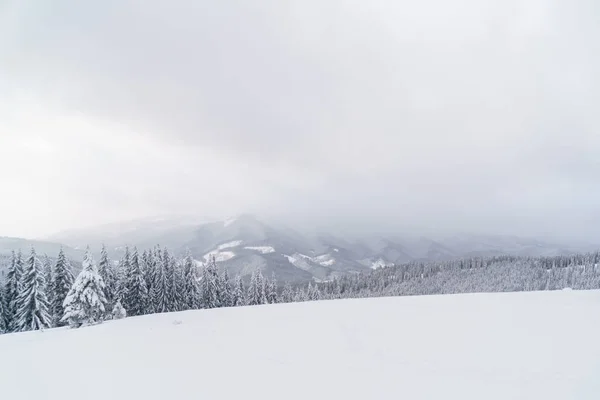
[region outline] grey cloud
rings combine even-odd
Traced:
[[[600,30],[595,21],[600,12],[595,1],[505,2],[464,0],[451,3],[433,0],[410,4],[387,1],[178,1],[111,1],[88,3],[59,0],[52,2],[13,2],[5,15],[2,45],[7,50],[1,65],[9,88],[28,88],[58,110],[76,111],[95,119],[117,122],[158,142],[226,157],[233,171],[247,171],[245,176],[232,172],[226,182],[252,193],[249,207],[319,224],[329,222],[379,229],[478,230],[571,236],[600,233],[596,226],[600,193],[596,188],[600,169],[593,156],[600,150],[599,113]],[[164,193],[149,184],[132,188],[122,182],[122,204],[152,193],[152,210],[170,208],[200,201],[195,186],[186,193],[182,184],[203,175],[203,171],[182,172],[180,183]],[[171,180],[188,161],[169,164]],[[143,166],[129,174],[130,181],[144,175]],[[101,187],[120,184],[113,177],[104,179]],[[244,208],[242,200],[230,203],[231,208]],[[239,198],[240,188],[229,192]]]

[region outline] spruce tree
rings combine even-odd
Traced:
[[[106,309],[108,313],[114,306],[118,298],[119,285],[117,273],[110,259],[105,245],[103,244],[102,246],[100,259],[98,265],[98,271],[105,284],[105,294],[107,301],[107,305]]]
[[[13,249],[12,254],[11,262],[9,266],[6,279],[5,300],[5,317],[7,321],[9,331],[16,331],[16,316],[18,308],[17,299],[20,290],[21,280],[23,269],[21,252],[19,249],[18,256]]]
[[[24,331],[45,329],[51,327],[51,322],[49,312],[49,306],[45,292],[46,284],[43,271],[43,267],[32,246],[31,252],[29,257],[24,265],[23,273],[21,279],[20,292],[17,298],[18,308],[15,323],[16,331]]]
[[[154,281],[155,281],[156,265],[156,259],[153,250],[144,251],[144,255],[143,259],[145,264],[144,273],[144,277],[146,284],[147,290],[149,294],[152,293]]]
[[[284,286],[281,297],[281,302],[286,303],[290,303],[294,301],[294,293],[292,288],[290,284],[286,283]]]
[[[183,264],[183,301],[184,309],[196,309],[200,308],[201,300],[201,292],[200,285],[198,281],[197,267],[192,257],[191,253],[188,249]]]
[[[105,287],[104,281],[100,275],[97,267],[89,248],[88,246],[82,265],[82,269],[71,288],[63,304],[65,312],[60,322],[67,322],[70,326],[75,328],[84,325],[89,325],[101,322],[105,319],[107,301],[104,293]]]
[[[53,275],[52,266],[52,262],[48,255],[44,253],[43,262],[43,272],[46,284],[46,288],[45,290],[48,301],[51,305],[53,300],[52,283],[52,273]]]
[[[162,255],[160,253],[158,249],[155,258],[155,264],[154,279],[150,295],[151,299],[153,312],[158,313],[170,312],[169,306],[170,307],[168,295],[169,289],[169,283],[167,280],[166,272]]]
[[[9,326],[7,318],[7,309],[5,301],[4,289],[0,286],[0,334],[3,334],[8,332],[9,330]]]
[[[239,274],[235,279],[232,294],[232,306],[242,306],[246,304],[245,297],[245,293],[246,293],[243,282]]]
[[[180,311],[184,309],[184,277],[183,266],[181,262],[174,257],[171,257],[171,263],[172,265],[170,271],[172,271],[172,281],[171,288],[172,292],[171,296],[173,304],[172,311]]]
[[[274,304],[278,302],[277,284],[274,272],[273,272],[271,277],[272,278],[267,281],[266,288],[266,292],[267,302],[270,304]]]
[[[218,270],[214,256],[208,263],[203,271],[202,276],[201,289],[202,287],[202,308],[216,308],[220,306],[219,279]]]
[[[265,284],[263,276],[260,270],[258,270],[253,272],[248,290],[248,294],[247,299],[248,305],[257,305],[266,304],[267,300],[265,290]]]
[[[221,282],[219,286],[220,290],[220,307],[229,307],[233,306],[233,291],[231,283],[227,269],[225,268],[223,273],[221,276]]]
[[[126,286],[124,293],[123,304],[129,315],[134,316],[144,315],[146,313],[148,306],[148,295],[142,270],[141,271],[139,255],[136,247],[133,252],[129,257],[129,250],[126,248],[126,256],[129,260],[129,269],[126,273]]]
[[[63,305],[66,298],[74,283],[74,278],[69,260],[65,256],[64,251],[61,246],[57,259],[52,276],[51,288],[52,294],[50,303],[51,307],[52,326],[62,326],[66,324],[61,321],[65,311]]]

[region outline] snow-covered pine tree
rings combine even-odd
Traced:
[[[267,300],[265,290],[265,284],[263,276],[261,271],[257,270],[252,273],[250,284],[248,291],[247,301],[248,305],[257,305],[266,304]]]
[[[101,251],[100,259],[98,263],[98,271],[105,284],[105,294],[107,302],[106,312],[110,312],[114,306],[118,298],[119,285],[117,273],[110,259],[105,245],[103,243]]]
[[[52,305],[53,298],[53,294],[51,284],[52,286],[52,273],[53,275],[52,266],[52,262],[48,255],[44,253],[43,262],[43,272],[46,284],[45,290],[48,302]]]
[[[294,301],[294,293],[292,287],[289,283],[286,283],[283,288],[282,294],[281,297],[281,302],[286,303],[290,303]]]
[[[52,326],[62,326],[67,323],[61,322],[65,312],[63,305],[66,298],[74,283],[74,278],[69,260],[65,256],[63,248],[61,246],[53,272],[51,286],[52,295],[50,303],[50,309],[52,321]]]
[[[18,256],[13,249],[12,254],[11,262],[9,266],[6,279],[5,294],[5,317],[7,321],[9,331],[16,331],[16,314],[18,309],[17,298],[20,291],[20,287],[23,270],[21,251],[19,249]]]
[[[115,306],[113,307],[112,314],[112,318],[116,320],[125,318],[127,315],[126,311],[123,307],[120,300],[117,300]]]
[[[119,299],[123,304],[127,289],[127,276],[128,272],[131,268],[131,256],[128,245],[126,246],[124,255],[119,261],[115,271],[117,282],[115,293],[113,295],[114,299]]]
[[[233,306],[233,290],[228,272],[226,268],[224,268],[224,272],[220,277],[220,286],[219,284],[220,292],[220,307],[229,307]]]
[[[76,328],[85,325],[95,324],[103,321],[106,313],[106,308],[107,302],[104,291],[105,289],[105,284],[99,272],[90,250],[88,246],[82,264],[82,269],[71,288],[63,304],[65,313],[61,321],[66,322],[72,327]]]
[[[239,274],[235,279],[232,294],[232,306],[242,306],[246,304],[245,297],[245,293],[246,293],[243,282]]]
[[[321,298],[321,294],[319,288],[315,283],[314,287],[310,282],[308,288],[307,292],[308,300],[313,301],[322,299]]]
[[[173,291],[171,296],[173,300],[173,311],[181,311],[184,306],[184,291],[183,270],[183,266],[181,262],[174,257],[171,257],[171,265],[172,263],[171,271],[173,272],[171,290]]]
[[[294,302],[303,302],[308,300],[308,297],[306,292],[302,287],[298,287],[295,294],[294,295]]]
[[[202,290],[202,307],[210,309],[220,307],[219,278],[218,269],[215,258],[213,256],[212,258],[205,267],[202,274],[201,288]]]
[[[266,288],[266,292],[267,302],[270,304],[274,304],[278,302],[277,284],[274,272],[273,271],[271,278],[267,281]]]
[[[145,264],[144,273],[144,277],[146,284],[147,289],[149,294],[152,293],[153,285],[155,280],[156,262],[155,256],[153,250],[148,250],[150,251],[144,252],[145,256],[144,260]]]
[[[155,256],[155,264],[154,279],[152,287],[152,292],[150,293],[153,312],[160,313],[169,312],[170,305],[168,296],[169,288],[169,283],[167,279],[163,258],[160,250],[157,250],[157,254]]]
[[[197,267],[189,249],[188,248],[183,264],[183,305],[182,309],[196,309],[200,308],[201,302],[201,293],[200,284],[198,280]]]
[[[123,303],[129,315],[134,316],[144,315],[148,308],[148,295],[143,273],[141,269],[139,255],[136,247],[128,258],[129,258],[129,269],[126,273],[126,287],[124,292]],[[127,256],[130,250],[126,249],[126,254]]]
[[[9,331],[9,327],[7,317],[7,310],[5,300],[4,288],[0,287],[0,334],[3,334],[8,332]]]
[[[46,287],[46,283],[44,278],[43,267],[37,256],[33,246],[29,257],[24,265],[23,272],[21,279],[20,292],[17,298],[18,309],[16,316],[15,330],[20,331],[39,330],[51,327],[51,322],[49,312],[49,306],[45,291]]]

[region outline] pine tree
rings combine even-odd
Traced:
[[[155,256],[155,264],[154,279],[152,287],[151,298],[153,312],[160,313],[169,312],[170,305],[168,296],[169,288],[169,283],[167,280],[166,271],[164,267],[164,261],[160,251],[157,248],[157,253]]]
[[[229,307],[233,306],[233,290],[229,274],[226,268],[225,268],[222,276],[220,288],[221,288],[221,296],[220,294],[221,302],[221,307]]]
[[[266,287],[266,292],[267,302],[270,304],[274,304],[278,302],[277,284],[274,272],[273,272],[271,277],[272,278],[268,280]]]
[[[242,306],[246,304],[245,298],[245,294],[246,292],[244,287],[243,282],[240,276],[236,276],[234,283],[234,285],[232,297],[232,306]]]
[[[123,307],[120,300],[117,300],[117,301],[112,311],[112,318],[116,320],[125,318],[127,315],[126,311]]]
[[[82,270],[77,277],[66,298],[63,304],[65,312],[61,322],[66,322],[72,327],[77,327],[103,322],[106,312],[107,301],[104,293],[105,287],[104,281],[100,275],[92,255],[88,246],[82,265]]]
[[[57,259],[52,276],[51,288],[52,294],[50,306],[52,321],[52,326],[62,326],[66,323],[61,322],[65,312],[63,305],[66,298],[74,282],[74,277],[71,271],[72,269],[69,261],[65,256],[64,251],[61,246]]]
[[[170,271],[172,271],[172,281],[171,288],[172,292],[171,296],[172,302],[172,311],[180,311],[184,309],[184,280],[183,268],[182,263],[177,260],[176,258],[172,257],[171,260],[171,266]]]
[[[43,272],[43,267],[36,255],[35,250],[32,248],[28,259],[24,266],[23,273],[21,280],[21,290],[17,298],[18,309],[16,316],[16,331],[38,330],[48,328],[52,325],[48,309],[49,307],[45,291],[46,285]]]
[[[319,289],[317,285],[315,283],[314,287],[311,283],[309,283],[307,293],[308,300],[311,301],[320,300],[321,298],[321,294]]]
[[[21,287],[21,279],[23,272],[22,257],[20,249],[18,255],[13,251],[10,265],[9,266],[6,280],[5,299],[5,317],[7,321],[9,331],[14,331],[17,329],[16,324],[16,316],[18,308],[17,298]]]
[[[6,307],[4,291],[2,287],[0,287],[0,334],[3,334],[8,332],[9,330],[9,326],[7,316],[7,307]]]
[[[286,283],[284,286],[281,297],[281,301],[284,303],[290,303],[294,301],[294,293],[292,288],[290,284]]]
[[[219,279],[218,270],[214,256],[208,263],[203,271],[202,276],[201,289],[202,287],[202,308],[216,308],[220,306]]]
[[[51,305],[53,300],[52,281],[52,273],[53,275],[52,266],[52,262],[48,255],[44,253],[43,262],[43,272],[46,284],[45,290],[48,301]]]
[[[248,290],[248,294],[247,299],[248,305],[257,305],[266,304],[267,300],[265,290],[265,284],[263,276],[260,270],[258,270],[253,272]]]
[[[143,273],[141,269],[139,255],[136,247],[129,256],[129,249],[126,247],[126,259],[129,259],[129,269],[126,273],[126,287],[124,293],[123,303],[129,315],[134,316],[144,315],[146,313],[148,306],[148,295]]]
[[[184,309],[196,309],[200,308],[201,302],[201,293],[200,284],[198,280],[197,268],[190,252],[188,249],[183,264],[183,303]]]
[[[147,289],[149,294],[152,293],[154,283],[155,279],[156,269],[156,262],[157,264],[153,249],[144,253],[145,255],[144,260],[145,264],[144,273],[144,277],[146,284]],[[151,312],[153,310],[148,310]]]
[[[107,311],[112,310],[113,307],[118,298],[119,285],[117,272],[111,262],[105,245],[103,244],[102,246],[100,259],[98,265],[98,271],[105,284],[105,294],[107,301]]]

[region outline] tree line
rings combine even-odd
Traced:
[[[513,256],[479,257],[442,261],[414,262],[378,269],[371,272],[338,277],[328,282],[279,286],[273,277],[265,280],[260,270],[254,271],[248,285],[238,276],[231,280],[226,269],[220,271],[214,258],[200,269],[189,252],[181,260],[157,246],[140,254],[136,248],[126,248],[124,256],[116,264],[111,261],[104,246],[97,265],[88,248],[83,261],[81,271],[75,279],[71,264],[62,250],[53,264],[47,258],[41,263],[33,247],[27,259],[23,259],[21,252],[13,252],[5,282],[0,288],[0,333],[29,331],[68,325],[74,327],[102,322],[106,320],[147,314],[189,310],[318,300],[368,297],[516,291],[555,290],[566,288],[581,289],[600,289],[600,252],[551,257],[517,257]]]
[[[165,249],[159,247],[139,253],[137,248],[126,248],[124,256],[116,265],[110,260],[107,250],[103,245],[99,262],[96,263],[88,247],[79,273],[75,279],[72,265],[61,249],[54,264],[46,257],[44,262],[40,261],[33,247],[25,260],[20,251],[13,251],[4,285],[0,286],[0,333],[19,332],[65,326],[77,327],[101,322],[108,319],[157,313],[247,305],[256,305],[278,302],[277,284],[273,278],[265,279],[260,271],[254,271],[247,287],[239,276],[234,279],[229,278],[227,270],[220,272],[213,257],[201,271],[189,252],[183,259],[178,259]]]

